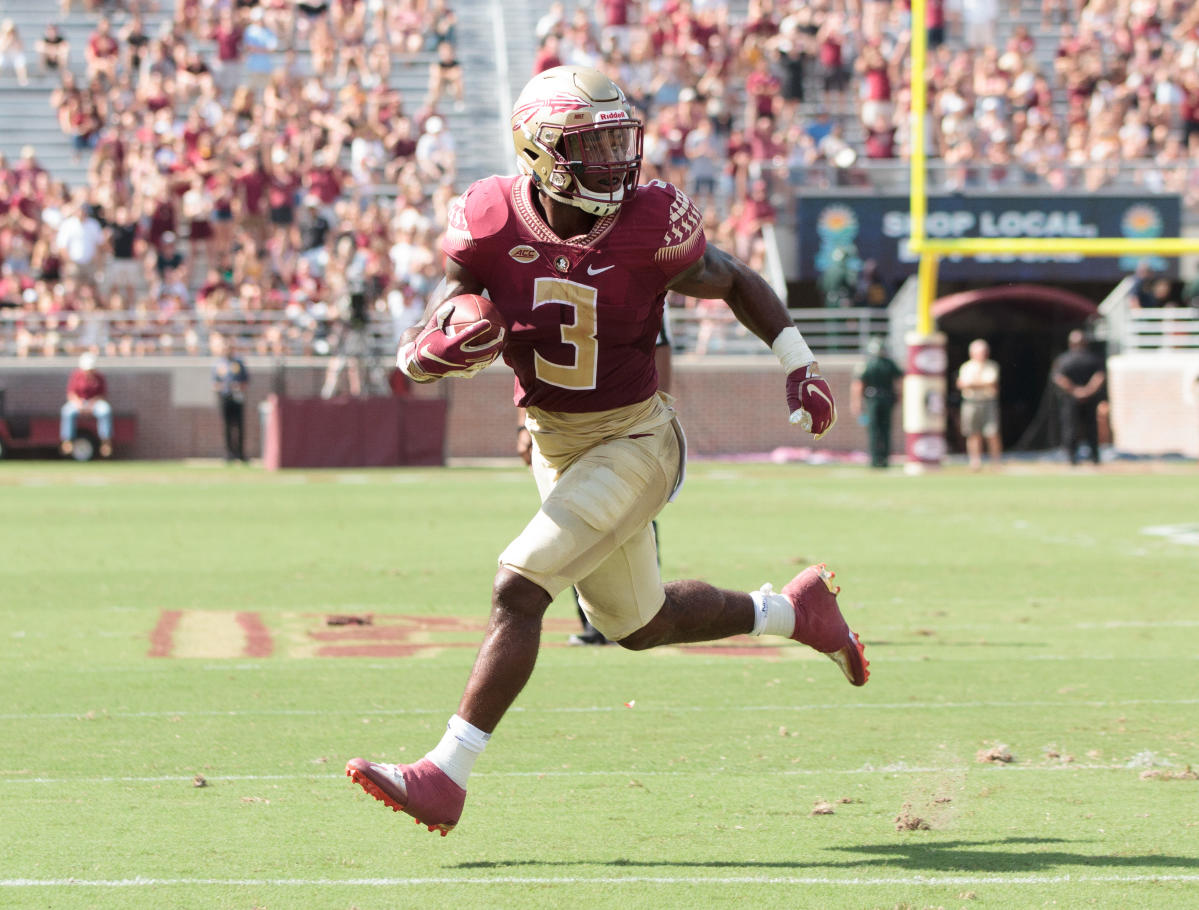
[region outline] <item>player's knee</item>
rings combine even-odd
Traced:
[[[654,648],[666,643],[667,639],[664,635],[661,613],[645,625],[617,641],[620,646],[626,649],[634,651],[642,651]]]
[[[493,615],[515,618],[540,618],[544,613],[551,600],[547,592],[538,585],[524,577],[506,568],[500,568],[493,583],[492,600]]]
[[[633,651],[642,651],[650,649],[657,646],[657,642],[644,635],[644,628],[634,632],[617,642],[622,648]]]

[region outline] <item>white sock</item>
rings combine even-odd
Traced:
[[[436,747],[425,756],[436,765],[460,787],[466,789],[468,779],[476,759],[486,746],[492,736],[473,726],[455,713],[447,723],[447,730]]]
[[[755,607],[754,626],[750,634],[756,636],[766,634],[790,637],[794,631],[795,621],[795,612],[791,601],[783,595],[774,593],[771,586],[767,584],[759,591],[749,593]]]

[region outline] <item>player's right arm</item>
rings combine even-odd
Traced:
[[[415,338],[426,325],[443,302],[461,294],[483,294],[485,290],[484,285],[459,263],[452,259],[447,259],[447,266],[443,279],[430,295],[421,319],[403,332],[400,341],[401,347]]]

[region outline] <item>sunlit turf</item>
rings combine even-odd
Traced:
[[[1018,468],[975,476],[956,469],[921,477],[829,466],[694,464],[683,496],[661,516],[663,573],[745,590],[784,583],[808,562],[827,561],[838,573],[845,613],[867,643],[872,682],[853,690],[828,660],[787,642],[735,640],[731,652],[688,647],[648,653],[564,646],[575,620],[568,596],[551,606],[538,671],[477,765],[462,823],[444,840],[385,810],[341,776],[347,757],[415,760],[434,744],[455,707],[485,621],[496,555],[536,508],[532,481],[519,469],[263,473],[251,467],[0,463],[0,907],[734,907],[1197,907],[1199,899],[1199,753],[1198,477],[1192,465],[1146,474]]]

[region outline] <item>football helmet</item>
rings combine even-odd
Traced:
[[[530,175],[543,192],[559,201],[599,216],[613,214],[636,190],[641,162],[643,129],[621,89],[599,70],[577,66],[558,66],[542,72],[529,81],[515,103],[511,121],[514,146],[520,172]]]

